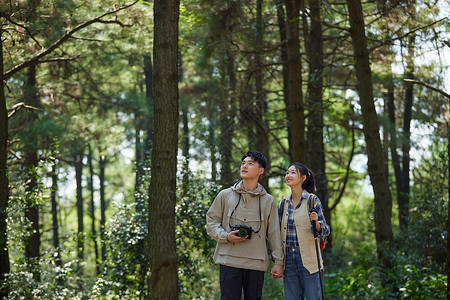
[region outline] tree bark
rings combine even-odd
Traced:
[[[179,0],[155,0],[154,5],[154,45],[153,54],[154,60],[153,87],[154,101],[154,138],[151,156],[152,177],[150,182],[149,199],[149,221],[148,225],[149,237],[149,258],[151,274],[151,284],[150,299],[178,299],[177,253],[176,253],[175,230],[176,182],[177,162],[179,112],[178,101],[178,36]]]
[[[216,144],[215,125],[215,121],[214,114],[212,108],[209,111],[208,137],[210,154],[211,164],[211,182],[216,183],[217,181],[217,167],[216,148]]]
[[[76,187],[76,201],[78,222],[77,239],[77,256],[80,260],[84,260],[84,224],[83,220],[84,216],[83,206],[82,183],[83,156],[83,152],[81,149],[75,157],[75,165]]]
[[[138,109],[135,109],[135,118],[134,122],[135,132],[135,183],[135,196],[138,192],[139,194],[139,189],[142,183],[142,178],[144,174],[144,167],[143,169],[144,161],[144,153],[142,144],[141,139],[141,132],[140,123],[141,123],[138,116]]]
[[[375,198],[375,233],[377,245],[377,252],[379,260],[385,267],[389,267],[390,263],[388,257],[383,255],[383,246],[390,246],[393,242],[393,236],[391,219],[392,213],[392,201],[387,178],[385,177],[382,150],[382,146],[379,131],[380,127],[374,103],[372,77],[365,33],[365,28],[361,3],[361,0],[347,0],[350,24],[350,32],[352,40],[354,58],[357,81],[357,85],[362,113],[363,128],[366,144],[368,159],[368,170]]]
[[[59,245],[59,232],[58,215],[57,217],[58,209],[58,198],[57,200],[58,192],[58,170],[56,166],[56,162],[54,162],[52,166],[52,178],[51,201],[51,209],[52,219],[53,241],[53,246],[56,252],[55,264],[60,267],[62,265],[61,260]]]
[[[411,132],[412,109],[413,101],[413,84],[405,82],[404,112],[403,121],[403,125],[402,150],[402,168],[401,170],[402,174],[401,178],[402,180],[401,191],[399,191],[398,203],[399,207],[399,220],[401,229],[406,229],[409,224],[409,206],[410,184],[410,164]],[[411,34],[408,39],[408,55],[406,59],[407,62],[405,78],[409,79],[414,79],[414,74],[415,34]]]
[[[146,135],[144,145],[144,160],[147,161],[150,156],[152,146],[153,134],[153,120],[154,116],[153,101],[154,101],[153,96],[153,67],[151,57],[150,55],[144,55],[144,71],[145,79],[146,95],[147,107],[145,125],[146,123]]]
[[[283,97],[285,104],[286,110],[286,120],[289,120],[291,114],[288,112],[289,102],[289,79],[288,64],[287,35],[287,26],[285,17],[285,13],[283,4],[283,0],[275,0],[275,4],[277,8],[277,15],[281,46],[280,49],[280,55],[282,63],[283,92]],[[292,149],[291,140],[292,142],[290,126],[289,123],[287,128],[289,149]],[[292,161],[291,153],[286,153],[289,155],[289,159]]]
[[[183,143],[182,154],[184,158],[183,168],[185,173],[183,175],[183,185],[187,186],[189,183],[189,177],[188,173],[189,169],[189,151],[190,147],[189,138],[189,133],[188,112],[188,105],[187,103],[183,103],[182,112],[181,117],[182,115],[182,120],[183,128],[182,126],[183,133],[182,137]]]
[[[264,55],[263,51],[264,47],[263,41],[264,31],[264,26],[262,18],[263,2],[262,0],[257,0],[257,16],[256,25],[257,29],[256,40],[256,48],[255,63],[258,69],[255,75],[256,99],[256,150],[257,150],[264,154],[267,159],[267,166],[264,173],[260,178],[260,182],[267,190],[270,194],[269,180],[270,168],[269,130],[269,127],[266,120],[268,107],[266,93],[264,86],[264,69],[262,56]]]
[[[106,256],[105,235],[105,230],[106,218],[105,214],[106,210],[105,189],[105,169],[107,162],[107,161],[104,155],[100,155],[99,164],[99,168],[100,202],[100,226],[101,248],[101,253],[102,261],[105,262],[106,260]]]
[[[308,107],[309,115],[307,136],[308,138],[308,165],[313,171],[315,175],[317,190],[317,194],[323,205],[324,214],[328,224],[331,224],[331,214],[329,204],[329,195],[327,185],[328,182],[325,170],[325,153],[323,137],[324,125],[324,121],[323,84],[323,74],[324,70],[323,63],[323,38],[321,22],[321,1],[317,0],[311,0],[309,3],[309,9],[311,18],[308,42],[306,46],[306,50],[309,63],[309,70],[307,96],[306,102]],[[329,235],[327,248],[332,246],[332,234]]]
[[[88,163],[90,176],[89,177],[89,182],[90,200],[89,211],[92,223],[91,224],[91,228],[92,240],[94,244],[95,261],[96,269],[96,275],[99,275],[100,273],[99,259],[97,239],[96,222],[95,212],[94,193],[94,183],[93,185],[94,177],[94,171],[92,161],[93,160],[92,155],[92,150],[90,145],[88,145]]]
[[[27,204],[25,208],[25,216],[31,224],[29,237],[26,241],[26,257],[29,265],[32,269],[33,274],[38,281],[40,277],[39,272],[37,267],[40,255],[40,240],[39,217],[39,207],[36,194],[38,187],[36,170],[38,166],[38,149],[39,139],[34,132],[34,127],[37,126],[38,117],[36,111],[26,113],[26,126],[28,129],[27,133],[29,142],[25,147],[25,167],[28,172],[28,178],[26,186],[28,196],[27,197]],[[25,88],[25,103],[30,106],[38,108],[40,107],[40,102],[37,90],[36,73],[36,65],[33,64],[28,67],[27,82]]]
[[[234,57],[230,51],[227,51],[226,62],[226,72],[229,84],[226,90],[226,97],[219,102],[220,112],[220,129],[221,127],[220,138],[221,145],[219,148],[221,159],[221,186],[230,186],[233,182],[233,175],[231,169],[231,165],[233,161],[232,156],[232,139],[234,131],[235,101],[232,95],[236,88],[236,80],[234,72]]]
[[[388,127],[389,125],[386,121],[381,125],[382,127],[382,134],[383,132],[382,138],[383,160],[384,162],[385,176],[388,180],[389,181],[389,150],[389,131]],[[388,116],[388,100],[387,93],[383,93],[383,118],[389,117]]]
[[[395,110],[396,112],[395,104],[394,89],[394,85],[391,78],[391,82],[389,84],[387,94],[387,103],[389,123],[389,130],[390,140],[389,144],[392,162],[397,190],[397,202],[401,204],[401,200],[403,188],[403,180],[402,178],[403,174],[401,170],[400,158],[397,151],[398,145],[397,134],[396,129],[396,125]],[[400,212],[399,214],[399,220],[400,218]]]
[[[0,81],[0,299],[7,298],[8,294],[8,288],[6,284],[6,274],[8,274],[10,270],[10,264],[7,243],[7,228],[6,224],[8,204],[9,194],[8,181],[7,158],[8,125],[8,118],[5,94],[5,85]],[[3,78],[4,73],[3,50],[3,23],[0,29],[0,74]]]
[[[183,166],[184,170],[183,177],[183,185],[185,188],[184,190],[186,191],[189,185],[189,153],[190,149],[189,132],[189,98],[187,97],[184,99],[182,99],[181,104],[182,129],[182,155],[184,158]],[[183,80],[183,66],[181,54],[179,53],[178,57],[179,67],[179,83],[181,84]]]
[[[285,0],[287,16],[287,38],[288,70],[289,104],[287,108],[288,116],[288,129],[290,132],[290,140],[289,144],[291,161],[305,163],[305,145],[305,129],[304,110],[302,86],[302,70],[300,50],[299,29],[299,15],[301,0]]]
[[[450,233],[450,201],[449,201],[447,205],[447,263],[446,267],[447,275],[447,299],[450,299],[450,239],[448,238]],[[447,120],[447,142],[448,146],[447,151],[447,157],[450,157],[450,124]],[[447,177],[448,175],[448,186],[450,186],[450,161],[449,159],[447,168],[448,172]],[[450,189],[448,189],[448,196],[450,200],[450,190]],[[450,101],[450,96],[448,100]]]
[[[254,85],[250,84],[251,80],[251,74],[247,74],[246,80],[249,84],[248,83],[246,87],[242,97],[239,97],[240,122],[243,129],[246,131],[247,135],[248,149],[256,149],[256,136],[255,123],[257,118],[256,113],[255,102],[253,96],[254,90],[253,92]],[[256,63],[249,58],[248,63],[251,64]]]

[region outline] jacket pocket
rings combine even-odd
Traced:
[[[227,256],[239,258],[253,259],[263,261],[268,257],[266,245],[264,237],[257,234],[249,240],[242,242],[234,244],[230,243],[226,244],[221,244],[218,250],[219,255]]]

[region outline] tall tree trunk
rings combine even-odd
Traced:
[[[392,162],[395,178],[396,183],[397,191],[396,195],[398,203],[401,203],[402,192],[403,190],[402,186],[403,184],[401,168],[400,163],[400,158],[397,152],[398,144],[397,140],[396,125],[395,110],[396,112],[395,104],[394,89],[394,85],[392,77],[387,88],[387,103],[389,122],[389,130],[390,140],[389,144]]]
[[[149,199],[149,221],[148,225],[149,237],[149,246],[151,278],[151,288],[150,295],[151,299],[178,299],[178,274],[175,235],[176,176],[177,169],[178,129],[179,119],[178,96],[178,36],[179,0],[155,0],[154,5],[154,71],[153,75],[154,89],[154,138],[151,157],[152,165],[152,177],[150,182]]]
[[[255,77],[256,96],[257,94],[256,103],[256,149],[265,155],[267,159],[267,166],[264,173],[260,179],[262,185],[270,192],[269,184],[270,164],[269,137],[269,128],[266,119],[267,111],[268,107],[266,95],[264,88],[264,77],[262,56],[264,47],[263,42],[263,34],[264,26],[262,18],[262,0],[257,0],[257,16],[256,25],[257,29],[256,42],[256,53],[255,57],[257,69]]]
[[[308,129],[307,133],[308,141],[308,164],[315,174],[317,189],[317,193],[323,205],[324,214],[328,224],[331,224],[331,213],[329,205],[329,194],[327,186],[328,181],[325,170],[325,151],[323,138],[324,124],[324,119],[323,119],[325,107],[323,101],[323,74],[324,70],[323,63],[323,38],[321,22],[321,1],[317,0],[311,0],[309,3],[309,10],[311,19],[306,48],[307,55],[309,63],[309,70],[307,96],[306,102],[308,107],[309,115]],[[329,247],[332,245],[332,234],[328,238]]]
[[[216,143],[215,138],[216,140],[215,131],[215,123],[214,114],[212,108],[209,111],[208,137],[210,154],[211,164],[211,182],[216,183],[217,179],[217,167],[216,148]]]
[[[40,240],[39,217],[39,206],[36,198],[36,194],[38,187],[36,169],[38,166],[38,154],[37,152],[38,138],[34,133],[34,128],[37,124],[38,119],[37,112],[27,112],[26,121],[27,127],[30,129],[28,130],[30,144],[26,145],[25,162],[25,167],[28,171],[29,176],[26,187],[28,196],[25,214],[26,217],[31,224],[30,231],[30,235],[26,242],[26,257],[36,279],[39,280],[40,277],[38,268],[37,268],[40,255]],[[36,65],[32,64],[28,69],[28,73],[27,82],[25,88],[25,100],[26,104],[36,108],[40,107],[40,100],[37,92],[36,73]]]
[[[186,191],[189,184],[189,173],[188,175],[189,167],[189,153],[190,149],[189,134],[189,98],[187,97],[181,101],[180,100],[181,106],[182,128],[183,132],[182,137],[182,155],[184,158],[183,166],[184,170],[183,177],[183,182],[184,190]],[[183,65],[182,60],[181,53],[178,54],[179,62],[179,83],[181,84],[183,81]]]
[[[448,238],[450,235],[450,201],[448,201],[447,208],[447,263],[446,267],[447,275],[447,299],[450,299],[450,238]],[[447,120],[446,124],[447,132],[447,146],[448,144],[447,153],[447,157],[450,157],[450,123],[448,119]],[[448,178],[448,185],[450,188],[450,159],[449,159],[447,164]],[[450,199],[450,189],[448,189],[448,199]],[[450,48],[450,44],[445,44]],[[450,98],[448,98],[449,103],[450,102]]]
[[[142,187],[145,180],[145,171],[144,167],[149,164],[146,157],[147,150],[144,149],[144,145],[151,146],[151,140],[146,140],[149,136],[147,133],[143,143],[141,135],[142,131],[141,126],[145,124],[149,130],[148,122],[153,122],[144,116],[146,120],[144,121],[141,115],[140,108],[136,106],[135,111],[135,118],[134,122],[135,130],[135,184],[134,192],[136,206],[135,210],[137,214],[144,218],[146,217],[146,210],[144,207],[146,202],[144,198]],[[138,257],[142,258],[139,269],[137,279],[139,285],[142,292],[142,298],[146,294],[148,286],[146,281],[149,279],[147,275],[148,271],[148,262],[146,259],[146,239],[137,241],[135,255]],[[153,108],[149,108],[148,110],[153,113]],[[147,104],[149,103],[148,98],[148,92],[147,95]],[[151,101],[151,105],[153,105],[153,101]]]
[[[84,215],[83,206],[82,183],[83,158],[84,155],[82,150],[75,156],[75,165],[76,187],[76,201],[78,222],[77,239],[77,255],[78,259],[83,260],[84,258],[84,225],[83,221]]]
[[[277,8],[277,15],[279,31],[281,44],[280,51],[280,55],[282,63],[283,92],[283,98],[285,103],[286,111],[286,120],[289,120],[291,114],[288,112],[289,102],[289,75],[288,66],[287,35],[287,24],[286,24],[283,0],[275,0],[275,4]],[[292,149],[291,141],[292,141],[290,126],[289,124],[287,129],[288,137],[289,149]],[[289,159],[292,161],[291,153],[286,153],[289,155]]]
[[[390,246],[393,242],[393,236],[391,219],[392,213],[392,201],[387,178],[385,177],[382,150],[382,146],[379,131],[380,127],[374,103],[372,77],[365,33],[365,28],[361,3],[361,0],[347,0],[350,24],[350,30],[352,41],[357,81],[357,85],[362,113],[363,128],[366,144],[368,159],[368,170],[375,198],[375,233],[377,245],[377,253],[380,261],[385,267],[389,267],[390,263],[388,257],[383,255],[383,246]]]
[[[389,143],[390,145],[389,138],[389,130],[388,128],[389,124],[385,122],[382,125],[383,139],[382,137],[383,155],[384,166],[385,172],[385,176],[388,180],[389,182]],[[387,93],[383,93],[383,118],[388,117],[388,97]]]
[[[226,98],[220,101],[219,105],[220,109],[220,129],[221,127],[220,138],[221,146],[219,148],[221,159],[221,186],[230,186],[233,182],[233,175],[231,170],[232,158],[232,138],[234,130],[235,102],[233,96],[229,96],[235,91],[236,85],[236,81],[234,71],[234,57],[231,53],[231,51],[227,51],[226,71],[228,76],[229,86],[227,87]]]
[[[38,267],[40,255],[40,241],[39,218],[39,207],[36,194],[38,187],[37,179],[38,156],[39,138],[36,134],[35,128],[38,126],[38,116],[36,111],[27,112],[26,119],[26,123],[28,142],[24,149],[25,155],[25,168],[28,172],[26,188],[28,194],[25,215],[31,225],[30,229],[31,233],[26,242],[26,258],[36,280],[40,280],[40,272]],[[28,67],[27,81],[25,85],[25,103],[31,107],[40,108],[40,102],[37,85],[36,74],[38,66],[34,63]],[[37,0],[29,0],[26,12],[26,19],[32,24],[37,17],[36,10],[40,2]]]
[[[183,132],[182,142],[183,140],[182,154],[184,158],[183,166],[184,170],[183,179],[183,184],[186,188],[189,184],[189,173],[188,175],[189,167],[189,151],[190,147],[189,138],[189,134],[188,113],[188,104],[185,98],[186,102],[182,104],[182,115],[181,113],[183,128],[182,126]]]
[[[97,233],[95,224],[96,222],[95,212],[94,193],[94,183],[93,185],[94,177],[94,173],[92,161],[93,160],[92,155],[92,150],[90,145],[88,145],[88,163],[90,176],[89,177],[89,182],[90,200],[89,211],[92,222],[91,225],[91,230],[92,238],[94,245],[95,260],[96,268],[96,275],[100,274],[99,259],[97,239]]]
[[[254,149],[256,146],[256,136],[255,129],[256,113],[255,102],[253,98],[254,88],[252,84],[250,84],[251,80],[251,74],[248,74],[246,80],[249,83],[246,88],[243,96],[239,98],[240,122],[247,135],[248,149]],[[255,62],[249,59],[249,60],[249,64],[253,64]]]
[[[405,87],[404,109],[403,126],[402,149],[402,175],[401,177],[402,181],[401,190],[398,198],[399,214],[400,229],[407,229],[409,222],[409,212],[410,178],[410,158],[411,138],[410,140],[411,132],[412,109],[413,101],[413,84],[406,82]],[[407,62],[405,78],[409,79],[414,79],[415,38],[415,34],[411,34],[408,39],[408,55],[406,59]]]
[[[290,130],[290,151],[291,161],[301,162],[305,163],[305,131],[304,110],[302,84],[302,70],[300,50],[299,29],[299,22],[300,0],[285,0],[287,16],[287,38],[288,60],[288,68],[289,106],[287,107],[288,115],[288,130]]]
[[[152,146],[153,136],[153,127],[154,109],[153,100],[154,102],[153,95],[153,67],[151,57],[150,55],[144,55],[144,70],[145,80],[146,94],[147,108],[145,116],[146,116],[146,136],[144,144],[145,160],[146,162],[150,156]]]
[[[222,186],[230,186],[233,182],[233,174],[231,170],[231,166],[233,162],[232,156],[233,144],[232,138],[234,134],[235,126],[236,105],[235,100],[236,86],[235,63],[234,53],[231,51],[230,46],[233,39],[233,26],[238,4],[234,1],[228,1],[222,13],[223,18],[221,21],[223,38],[230,43],[225,44],[226,49],[224,50],[225,54],[221,61],[224,71],[222,74],[224,84],[222,88],[221,99],[219,99],[220,119],[220,147],[219,147],[221,166],[221,175],[220,182]]]
[[[7,152],[8,130],[8,118],[5,94],[5,83],[3,79],[4,72],[3,51],[3,24],[1,24],[0,29],[0,74],[2,79],[0,83],[0,298],[2,299],[8,297],[8,288],[6,284],[6,274],[8,274],[10,270],[10,264],[7,243],[7,229],[6,222],[9,196],[7,162]]]
[[[101,253],[102,261],[105,262],[106,260],[106,256],[105,235],[105,229],[106,219],[105,214],[106,210],[105,189],[105,169],[107,162],[107,161],[104,155],[100,155],[99,164],[99,171],[100,205],[100,226],[101,248]]]
[[[447,267],[447,299],[450,299],[450,238],[448,238],[450,235],[450,201],[448,201],[447,208]],[[448,146],[447,151],[447,157],[450,157],[450,123],[447,119],[447,142]],[[448,172],[447,177],[448,175],[448,186],[450,186],[450,160],[448,160],[447,168]],[[448,189],[448,199],[450,199],[450,189]],[[450,99],[447,100],[450,101]]]
[[[53,246],[56,252],[56,256],[55,261],[56,265],[60,267],[62,265],[61,260],[59,245],[59,234],[58,215],[57,217],[58,211],[58,201],[57,197],[58,193],[58,170],[56,166],[56,162],[54,162],[52,166],[52,178],[51,201],[51,209],[52,219],[53,241]]]
[[[138,192],[139,194],[139,189],[142,183],[142,177],[144,174],[143,163],[144,165],[144,157],[142,144],[141,139],[141,134],[140,121],[138,116],[137,109],[135,111],[135,169],[135,196]]]

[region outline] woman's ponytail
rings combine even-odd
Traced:
[[[301,175],[306,175],[306,178],[302,186],[303,189],[310,193],[316,193],[316,189],[315,180],[313,172],[304,165],[300,163],[296,162],[290,165],[290,166],[294,166]]]
[[[316,193],[315,178],[313,172],[309,169],[307,169],[306,179],[305,180],[302,186],[302,188],[310,193]]]

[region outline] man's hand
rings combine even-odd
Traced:
[[[271,270],[271,277],[276,278],[280,278],[284,277],[283,271],[283,267],[282,265],[278,265],[274,264]]]
[[[242,242],[247,241],[248,234],[247,236],[243,238],[236,235],[239,231],[240,230],[235,230],[237,231],[231,231],[227,236],[227,241],[233,243],[238,243]]]

